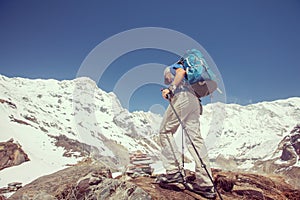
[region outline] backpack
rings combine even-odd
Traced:
[[[186,52],[182,58],[177,62],[181,63],[186,71],[186,79],[189,84],[190,84],[196,95],[199,98],[206,96],[213,93],[217,88],[217,82],[215,73],[211,70],[206,61],[203,55],[199,50],[195,49],[191,49]]]

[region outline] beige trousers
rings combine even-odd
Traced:
[[[206,147],[203,139],[200,132],[200,106],[198,98],[189,91],[185,91],[175,94],[171,100],[171,102],[183,123],[187,132],[206,166],[211,176],[211,171]],[[170,105],[169,105],[164,115],[162,123],[160,129],[160,139],[163,158],[163,164],[167,172],[170,173],[178,171],[178,167],[182,168],[182,157],[180,152],[181,146],[179,149],[176,145],[173,135],[177,130],[180,124],[177,118]],[[206,172],[202,167],[199,159],[195,151],[188,138],[186,138],[187,147],[192,156],[194,160],[196,165],[195,170],[197,182],[200,186],[213,186]]]

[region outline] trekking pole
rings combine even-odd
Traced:
[[[171,101],[170,95],[168,93],[167,98],[169,101],[169,103],[180,124],[191,144],[196,153],[197,156],[201,164],[201,166],[206,172],[213,185],[214,188],[218,195],[220,199],[220,200],[224,200],[223,199],[214,182],[206,167],[206,166],[202,159],[193,142],[186,130],[184,125],[178,114],[175,109]]]
[[[175,154],[175,151],[170,141],[170,138],[168,136],[168,135],[166,136],[168,141],[170,145],[170,147],[174,157],[176,165],[177,165],[179,171],[184,184],[186,184],[185,174],[184,170],[184,166],[181,167],[183,168],[181,168],[177,158]]]
[[[182,167],[184,172],[184,160],[185,162],[184,154],[184,150],[185,152],[184,147],[184,132],[182,128],[182,133],[181,137],[182,141]]]

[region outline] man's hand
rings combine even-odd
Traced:
[[[163,89],[162,92],[162,96],[164,99],[168,99],[169,94],[168,96],[169,93],[170,95],[171,91],[167,88],[165,89]]]

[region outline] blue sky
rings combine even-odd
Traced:
[[[227,96],[227,102],[232,103],[245,104],[286,98],[300,95],[300,25],[300,1],[296,0],[223,0],[167,1],[96,1],[56,0],[34,1],[0,0],[0,73],[9,77],[44,78],[52,78],[60,80],[75,78],[79,68],[86,57],[95,47],[105,40],[119,33],[136,28],[149,27],[160,27],[178,31],[192,38],[202,45],[214,60],[222,76]],[[154,49],[146,49],[129,53],[119,58],[109,66],[98,83],[99,87],[106,91],[112,91],[116,83],[124,73],[138,65],[146,63],[160,63],[166,65],[170,64],[178,58],[174,54]],[[148,109],[154,104],[167,105],[161,98],[159,90],[160,86],[147,84],[135,91],[130,100],[130,110]]]

